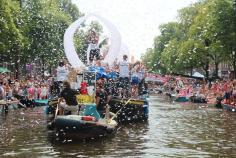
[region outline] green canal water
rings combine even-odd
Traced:
[[[114,136],[97,140],[93,140],[85,142],[80,142],[71,140],[67,140],[60,142],[55,141],[54,137],[54,133],[46,128],[47,117],[44,113],[44,107],[24,110],[25,109],[11,110],[7,115],[3,114],[0,115],[0,157],[16,157],[23,158],[27,157],[32,158],[39,157],[39,158],[62,157],[147,157],[209,157],[236,157],[236,114],[216,109],[203,106],[187,104],[178,104],[167,101],[164,97],[152,96],[149,98],[150,104],[150,109],[149,120],[145,122],[121,125],[118,128],[117,132]]]

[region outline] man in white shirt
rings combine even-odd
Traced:
[[[56,72],[57,70],[57,80],[58,82],[62,82],[68,79],[68,75],[69,71],[67,67],[65,66],[63,62],[60,62],[58,67],[57,68]]]
[[[68,76],[69,72],[68,68],[65,66],[64,62],[59,62],[59,65],[56,70],[56,82],[54,82],[54,88],[53,92],[54,90],[56,94],[59,94],[61,90],[62,83],[67,80],[68,80]]]
[[[119,79],[118,88],[121,88],[123,93],[123,97],[127,97],[128,95],[129,90],[130,72],[130,65],[128,61],[128,57],[127,55],[123,55],[123,62],[122,60],[119,64]],[[121,91],[120,89],[119,95],[121,96]]]

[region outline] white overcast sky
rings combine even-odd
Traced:
[[[153,38],[159,34],[158,28],[161,24],[176,20],[178,10],[191,4],[199,0],[72,0],[73,3],[77,4],[81,12],[85,13],[97,13],[111,22],[115,25],[120,32],[122,37],[122,41],[127,45],[131,53],[135,55],[136,59],[140,58],[141,53],[145,52],[147,48],[153,47]]]

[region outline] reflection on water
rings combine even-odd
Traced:
[[[58,142],[53,139],[54,133],[47,130],[46,125],[47,120],[42,108],[29,109],[25,110],[21,109],[9,112],[8,115],[0,114],[0,157],[129,157],[206,157],[236,157],[236,117],[235,113],[230,113],[212,108],[203,106],[186,104],[178,104],[167,101],[163,98],[155,97],[150,97],[150,114],[148,122],[144,122],[135,124],[128,124],[118,127],[117,135],[105,139],[93,140],[86,142],[76,142],[69,140],[62,142]]]

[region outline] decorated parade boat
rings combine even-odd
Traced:
[[[108,104],[110,108],[110,112],[114,114],[115,116],[113,117],[116,121],[120,123],[125,122],[130,122],[143,121],[148,119],[149,107],[148,102],[146,98],[147,97],[145,94],[140,96],[139,99],[129,98],[124,99],[119,97],[112,94],[111,98]],[[92,70],[94,71],[87,72],[85,71],[84,73],[80,74],[77,75],[77,79],[76,79],[79,84],[81,84],[82,83],[78,80],[86,80],[87,84],[87,89],[93,89],[94,89],[91,85],[91,77],[95,75],[97,76],[96,78],[100,77],[104,75],[104,73],[99,70]],[[56,107],[57,103],[57,98],[54,99],[50,100],[49,99],[49,103],[46,109],[46,113],[49,114],[54,114],[55,112]],[[91,96],[91,94],[87,95],[81,95],[81,94],[77,96],[77,101],[80,102],[90,102],[89,95]],[[93,81],[95,85],[96,85],[96,83],[94,79]],[[94,98],[92,99],[95,99],[95,95]],[[112,84],[117,84],[115,83],[114,83]],[[90,94],[89,90],[88,91]]]
[[[110,111],[117,114],[116,119],[119,123],[130,122],[142,121],[146,121],[148,118],[149,108],[148,101],[145,99],[124,99],[116,97],[113,97],[110,101],[109,103],[110,107]]]
[[[57,102],[56,110],[50,112],[55,113],[55,117],[52,123],[49,124],[51,129],[55,129],[59,137],[77,139],[90,139],[102,137],[110,135],[116,131],[117,123],[114,119],[110,117],[110,113],[106,109],[105,117],[102,117],[100,113],[97,111],[97,107],[95,101],[96,77],[96,73],[84,72],[82,75],[82,80],[77,82],[80,82],[82,87],[80,89],[80,94],[76,96],[78,104],[77,106],[69,106],[59,102]],[[63,107],[64,111],[69,111],[72,113],[68,115],[58,115],[59,107]],[[55,100],[49,102],[49,106],[55,107]],[[48,114],[49,112],[51,110],[48,110]]]
[[[117,124],[115,120],[110,120],[99,118],[98,119],[92,116],[69,115],[68,115],[64,115],[66,116],[57,116],[55,119],[54,125],[59,137],[77,139],[92,139],[107,136],[113,134],[116,130],[116,128]]]

